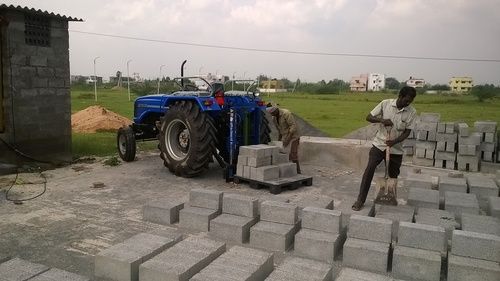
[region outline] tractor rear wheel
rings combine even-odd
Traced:
[[[269,121],[266,116],[265,111],[261,111],[260,126],[259,134],[260,132],[259,140],[261,144],[267,144],[271,141],[271,137],[270,136],[271,130],[270,126]]]
[[[161,125],[159,138],[160,142],[161,157],[164,161],[165,166],[173,173],[178,176],[187,177],[193,177],[198,175],[207,169],[209,161],[211,160],[215,145],[214,141],[215,137],[215,129],[212,118],[208,114],[201,112],[198,106],[194,103],[190,101],[178,101],[169,108],[164,117]]]
[[[130,126],[122,127],[118,130],[117,135],[117,143],[118,153],[121,159],[127,162],[131,162],[135,159],[136,151],[136,145],[135,134],[133,130]]]

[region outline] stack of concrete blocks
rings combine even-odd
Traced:
[[[273,260],[274,254],[254,249],[238,246],[234,246],[225,253],[220,256],[189,280],[194,281],[232,280],[263,280],[272,272],[274,267]]]
[[[456,162],[458,135],[455,131],[455,123],[451,122],[440,122],[437,127],[435,160],[434,167],[443,168],[454,170],[455,168]]]
[[[331,265],[317,261],[312,260],[298,257],[289,256],[284,259],[283,263],[278,266],[265,280],[268,281],[297,281],[301,280],[308,281],[333,281],[333,269]]]
[[[460,230],[455,230],[453,234],[451,251],[448,256],[448,280],[464,281],[468,280],[497,281],[500,280],[500,236],[475,232]]]
[[[89,281],[89,278],[66,271],[55,268],[50,268],[44,265],[33,263],[19,258],[15,258],[7,261],[0,260],[0,270],[0,280],[5,281],[23,281],[27,280],[34,281]]]
[[[294,250],[295,255],[332,264],[340,249],[343,241],[343,236],[341,233],[341,211],[332,210],[310,207],[303,208],[302,229],[295,235]]]
[[[412,129],[408,137],[403,141],[402,145],[404,153],[404,155],[411,156],[413,156],[415,152],[416,136],[414,129],[413,131]]]
[[[279,147],[260,144],[261,145],[241,146],[239,149],[239,153],[236,174],[240,177],[264,182],[273,181],[284,178],[289,178],[297,175],[296,164],[288,161],[288,154],[280,153]]]
[[[210,221],[210,234],[216,237],[229,241],[240,243],[245,243],[248,241],[250,233],[250,227],[254,225],[258,220],[258,199],[253,197],[236,194],[230,194],[226,193],[223,195],[222,214]]]
[[[496,184],[494,180],[490,178],[480,174],[472,174],[467,177],[467,182],[469,187],[470,193],[476,195],[479,203],[480,208],[487,212],[488,209],[488,198],[492,196],[497,198],[499,195],[499,188]]]
[[[356,215],[351,215],[348,229],[347,238],[343,248],[343,266],[379,273],[387,273],[389,262],[389,253],[391,245],[392,227],[392,220]]]
[[[489,121],[476,121],[474,124],[475,131],[480,134],[481,138],[480,149],[481,156],[481,160],[487,162],[495,162],[497,147],[496,148],[497,140],[497,122]]]
[[[413,222],[415,210],[415,207],[407,205],[392,206],[375,204],[375,218],[389,219],[393,222],[392,227],[392,241],[397,241],[399,226],[400,222]]]
[[[191,236],[178,243],[152,258],[139,266],[139,281],[170,280],[188,280],[225,252],[226,248],[225,243],[212,240],[207,238]]]
[[[449,212],[454,214],[456,219],[460,224],[461,218],[463,213],[476,214],[480,213],[479,203],[476,196],[473,194],[459,192],[447,191],[446,190],[445,195],[444,209]]]
[[[418,165],[431,167],[434,166],[434,162],[436,146],[437,131],[438,123],[440,119],[440,115],[437,113],[422,113],[420,116],[420,120],[417,124],[416,129],[416,135],[415,152],[413,156],[413,164]]]
[[[453,230],[458,229],[460,225],[455,218],[455,213],[443,210],[432,209],[426,208],[419,208],[417,213],[415,216],[415,222],[419,224],[423,224],[437,226],[442,227],[445,229],[447,240],[451,241],[452,235]]]
[[[479,165],[480,161],[480,151],[479,151],[481,139],[481,134],[476,132],[470,132],[468,125],[465,123],[460,123],[457,125],[458,131],[458,144],[457,167],[458,170],[465,171],[478,172],[480,167]]]
[[[392,271],[394,277],[406,280],[440,280],[442,257],[446,257],[447,249],[447,241],[445,231],[443,227],[415,223],[401,222],[399,228],[399,233],[397,245],[394,248],[393,254]]]
[[[145,233],[140,233],[122,242],[104,250],[95,256],[95,266],[94,273],[96,277],[105,278],[118,281],[139,281],[139,266],[143,263],[152,258],[181,240],[181,235],[175,235],[171,237],[166,237]]]
[[[166,225],[170,225],[178,222],[179,218],[179,211],[184,208],[184,203],[177,203],[173,202],[169,199],[164,199],[147,203],[143,208],[143,220],[159,224]]]
[[[210,221],[219,215],[221,211],[223,192],[214,190],[204,189],[191,189],[189,197],[189,206],[182,209],[179,213],[179,227],[202,231],[209,231],[210,227]]]
[[[266,201],[261,204],[260,217],[260,221],[250,228],[250,245],[253,247],[284,252],[292,246],[294,240],[294,236],[298,230],[300,226],[298,219],[298,206],[295,204],[276,201]]]

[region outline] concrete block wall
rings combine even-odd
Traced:
[[[239,147],[239,152],[236,175],[240,177],[258,181],[274,181],[280,179],[293,177],[293,176],[297,175],[296,166],[294,163],[289,163],[288,158],[288,154],[281,153],[278,146],[274,146],[262,144],[257,145],[243,146]]]
[[[481,156],[481,160],[487,162],[495,162],[496,155],[497,151],[497,122],[491,121],[476,121],[474,124],[475,131],[480,134],[481,138],[480,149],[479,149]]]

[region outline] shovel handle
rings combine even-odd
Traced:
[[[388,145],[386,148],[385,162],[386,160],[385,167],[385,178],[389,178],[388,174],[390,159],[390,148]],[[390,133],[392,129],[392,126],[387,126],[386,128],[387,132],[387,136],[386,139],[389,140],[390,140]]]

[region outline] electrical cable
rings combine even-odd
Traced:
[[[44,179],[42,192],[34,196],[27,198],[17,199],[13,199],[9,197],[9,193],[15,185],[19,177],[19,173],[17,172],[14,180],[10,187],[7,190],[5,194],[5,199],[9,201],[14,202],[14,204],[22,204],[22,202],[32,200],[37,198],[41,196],[46,192],[47,188],[47,180],[45,176],[45,175],[40,172],[40,177]]]

